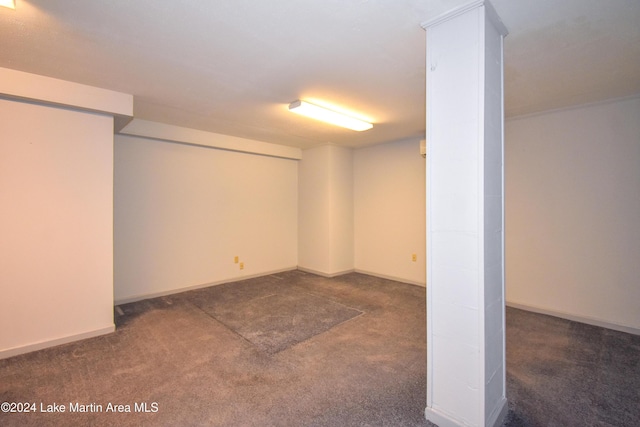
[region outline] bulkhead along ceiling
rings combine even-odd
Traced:
[[[419,24],[470,1],[466,0],[202,0],[16,0],[16,10],[0,8],[0,66],[133,94],[135,118],[304,148],[327,143],[356,147],[402,139],[423,137],[425,129],[425,33]],[[505,109],[508,117],[640,93],[640,0],[493,0],[493,4],[510,33],[505,40]],[[327,126],[287,112],[289,103],[298,99],[315,100],[331,103],[369,118],[375,127],[362,133]]]

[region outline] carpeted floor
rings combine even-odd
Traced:
[[[113,334],[6,359],[0,361],[0,402],[36,403],[36,413],[0,413],[0,426],[116,425],[305,426],[430,426],[423,416],[426,384],[425,289],[356,273],[330,279],[294,271],[119,306],[116,315],[117,331]],[[513,309],[507,309],[508,426],[640,426],[640,364],[640,337],[619,333]],[[65,413],[41,413],[55,404],[65,406]]]
[[[625,333],[525,311],[507,308],[507,393],[510,411],[506,426],[601,426],[640,427],[640,336]]]

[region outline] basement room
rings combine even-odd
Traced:
[[[636,0],[329,0],[323,1],[63,0],[0,0],[0,426],[441,426],[640,426],[640,2]]]

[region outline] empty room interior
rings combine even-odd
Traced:
[[[592,0],[220,1],[1,0],[0,4],[0,401],[0,425],[426,426],[640,426],[640,2],[636,0]],[[357,120],[357,131],[296,114],[304,106]]]

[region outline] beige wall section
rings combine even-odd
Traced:
[[[639,97],[508,120],[506,124],[506,247],[507,303],[588,322],[640,333],[640,281],[640,137],[640,99]]]
[[[425,202],[425,160],[419,153],[419,138],[408,140],[398,141],[355,150],[354,159],[355,270],[425,286],[426,281]],[[416,261],[412,262],[412,254],[416,254]]]
[[[352,149],[330,145],[325,145],[305,150],[299,168],[299,265],[301,269],[318,273],[323,275],[332,276],[353,270],[353,171]]]
[[[353,149],[336,146],[328,146],[330,159],[329,167],[330,191],[329,205],[330,237],[330,271],[334,273],[350,271],[354,269],[354,219],[353,200],[354,196],[353,181]]]
[[[115,297],[116,303],[176,292],[185,289],[297,268],[297,161],[120,135],[115,136]],[[234,255],[245,265],[243,271],[234,262]]]
[[[329,236],[330,224],[327,217],[330,196],[329,189],[329,150],[327,145],[304,150],[302,160],[299,164],[299,215],[298,244],[299,250],[298,261],[301,268],[326,274],[330,273],[330,241]]]
[[[0,282],[2,290],[0,301],[0,357],[5,357],[59,343],[112,331],[114,327],[113,320],[112,224],[113,214],[112,194],[113,146],[113,117],[0,99],[0,210]]]

